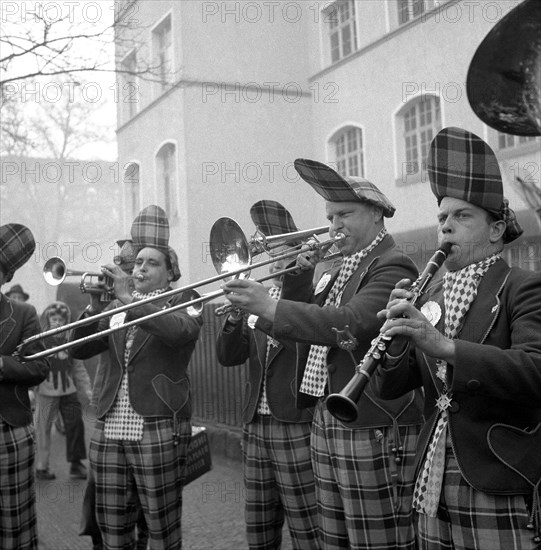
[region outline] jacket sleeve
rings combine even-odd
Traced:
[[[161,315],[146,321],[142,322],[138,325],[141,329],[156,337],[166,345],[173,348],[181,347],[190,342],[198,339],[201,327],[203,323],[201,317],[193,317],[188,314],[185,309],[181,309]],[[127,322],[147,316],[169,307],[173,307],[189,300],[188,293],[184,293],[180,298],[176,296],[169,300],[166,306],[162,307],[158,306],[153,303],[144,304],[127,311],[125,321]]]
[[[413,263],[399,254],[393,254],[391,259],[375,261],[365,276],[365,282],[359,290],[346,304],[339,306],[322,306],[315,304],[299,303],[287,300],[279,300],[274,321],[274,336],[278,339],[292,339],[301,343],[336,346],[336,335],[332,328],[343,330],[346,324],[359,341],[359,348],[368,348],[370,341],[370,336],[377,332],[382,324],[377,317],[377,313],[384,308],[397,281],[404,278],[416,279],[417,272]]]
[[[0,383],[5,382],[31,386],[40,384],[46,377],[49,371],[49,361],[45,358],[22,362],[15,356],[1,354],[0,370]],[[35,309],[33,306],[25,304],[22,320],[21,342],[40,333],[41,331],[39,320]],[[45,346],[43,340],[38,340],[25,348],[24,353],[29,356],[45,350]]]
[[[98,339],[82,343],[69,348],[70,356],[75,359],[88,359],[108,349],[108,338],[106,336]],[[79,327],[75,328],[70,336],[70,341],[78,340],[87,336],[95,334],[109,328],[109,318],[98,320]],[[84,311],[78,319],[86,319],[91,315]],[[107,306],[106,311],[112,308]]]
[[[371,382],[374,393],[383,399],[389,400],[398,398],[412,390],[422,386],[422,377],[416,359],[415,348],[408,343],[401,355],[397,357],[391,357],[386,354],[383,357],[381,363],[377,368]]]
[[[224,366],[235,366],[243,363],[249,358],[250,346],[249,328],[245,319],[235,324],[226,320],[218,337],[216,343],[216,349],[218,361]]]

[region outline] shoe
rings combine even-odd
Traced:
[[[36,472],[36,478],[40,480],[52,480],[56,479],[56,477],[54,473],[53,473],[48,469],[37,469]]]
[[[83,480],[87,478],[87,471],[85,466],[79,461],[75,461],[71,463],[70,471],[69,472],[70,478],[75,479],[81,479]]]

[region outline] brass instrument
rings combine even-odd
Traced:
[[[82,293],[100,294],[100,302],[109,302],[114,299],[113,282],[111,278],[106,276],[100,272],[96,272],[68,269],[64,260],[59,257],[51,257],[45,264],[43,268],[43,275],[45,280],[49,285],[56,286],[61,285],[68,276],[76,276],[80,277],[80,289]],[[91,280],[95,277],[96,281]]]
[[[526,0],[514,8],[494,26],[481,43],[473,57],[467,74],[467,93],[470,104],[475,113],[484,123],[501,132],[521,136],[541,136],[541,0]]]
[[[253,264],[249,263],[250,256],[248,252],[248,265],[245,254],[249,250],[248,242],[237,223],[228,218],[223,218],[216,225],[215,233],[211,232],[211,253],[214,264],[218,272],[216,276],[157,295],[115,308],[36,335],[25,340],[18,346],[17,353],[22,361],[29,361],[55,354],[62,350],[104,337],[115,332],[140,324],[154,318],[180,310],[192,308],[197,305],[197,312],[200,305],[224,294],[223,290],[211,292],[202,297],[193,289],[234,276],[248,272],[252,269],[261,267],[298,254],[298,250],[294,249],[278,256]],[[142,305],[192,291],[198,295],[182,303],[125,323],[116,325],[100,332],[60,345],[32,355],[25,355],[24,350],[28,345],[42,339],[86,325]],[[309,251],[330,246],[343,239],[341,235],[325,241],[307,244]],[[290,268],[256,280],[260,282],[297,268]],[[286,244],[290,240],[297,240],[299,235],[295,234],[292,239],[287,234],[283,238],[282,244]],[[220,236],[226,235],[228,240],[220,241]]]
[[[340,421],[351,422],[356,420],[359,413],[356,403],[361,396],[372,375],[375,371],[392,340],[381,333],[372,341],[371,346],[360,363],[356,365],[354,375],[345,387],[339,393],[331,394],[327,397],[325,404],[329,412]],[[430,259],[422,273],[409,289],[414,295],[409,301],[414,305],[424,293],[428,285],[447,257],[451,248],[451,243],[443,243]]]

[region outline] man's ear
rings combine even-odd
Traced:
[[[379,207],[374,205],[373,208],[374,218],[374,222],[377,223],[383,219],[383,209]]]
[[[493,243],[497,242],[502,239],[506,229],[507,225],[505,221],[501,220],[497,220],[490,223],[490,241]]]

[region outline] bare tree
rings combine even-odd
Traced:
[[[143,57],[139,58],[136,66],[123,67],[119,59],[115,60],[112,45],[116,41],[116,50],[119,57],[134,48],[144,47],[142,32],[146,27],[137,19],[137,0],[124,0],[113,2],[57,2],[43,3],[34,1],[18,2],[3,1],[1,5],[0,64],[0,89],[5,90],[7,85],[19,83],[39,77],[55,77],[68,74],[73,80],[77,74],[99,71],[121,72],[141,78],[159,81],[161,66],[159,62],[154,64]]]

